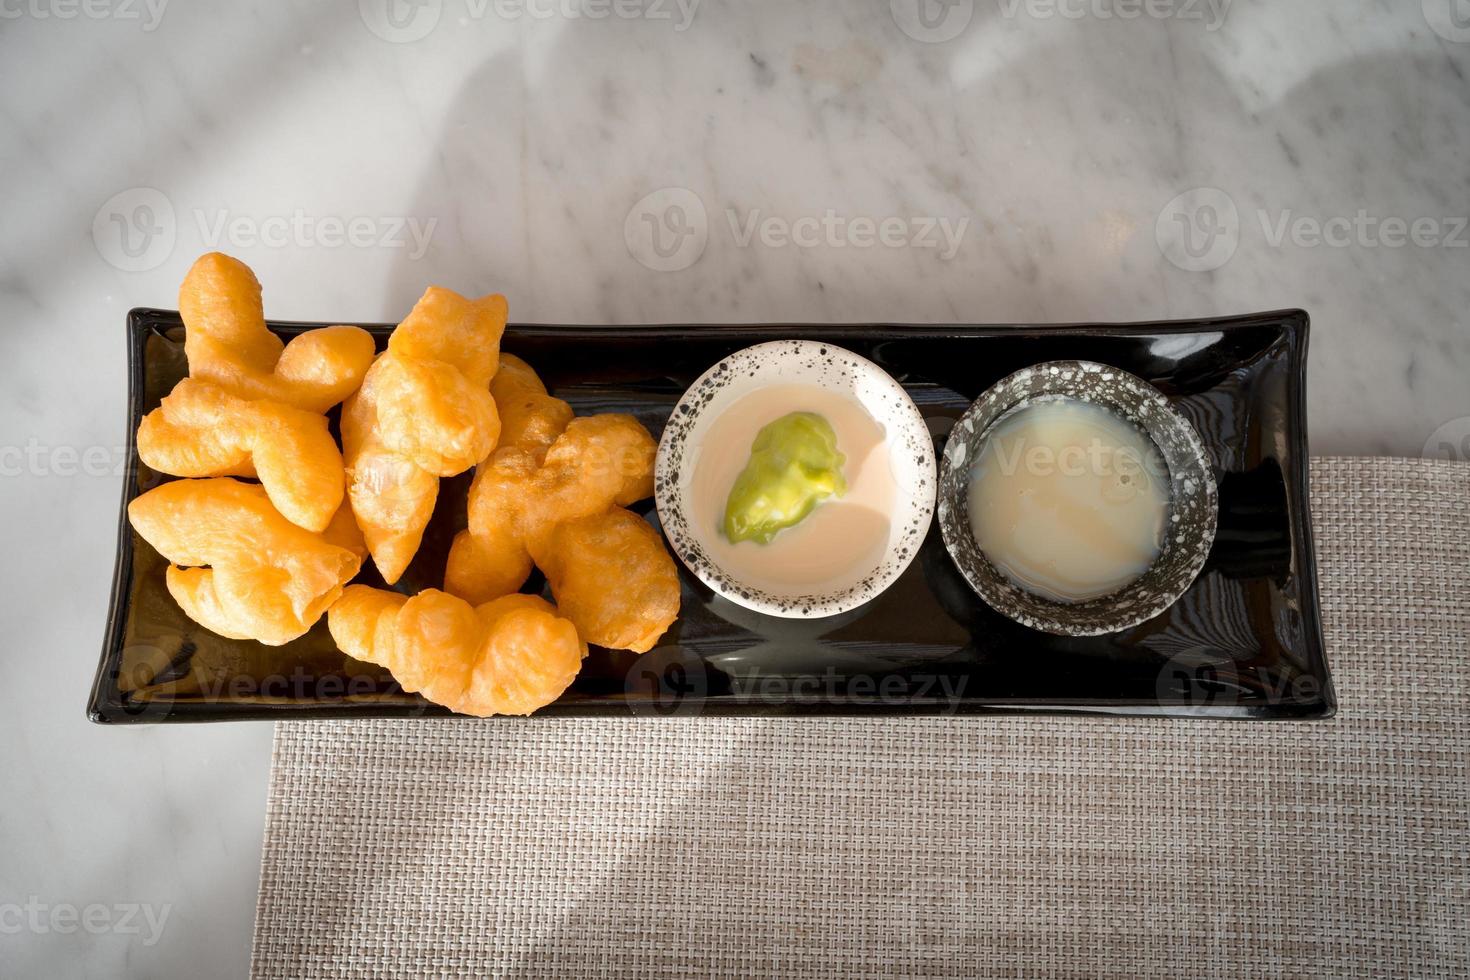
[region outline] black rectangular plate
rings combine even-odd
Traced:
[[[841,345],[872,359],[902,382],[926,418],[940,450],[952,423],[987,386],[1020,367],[1052,359],[1091,359],[1130,371],[1158,386],[1199,430],[1220,482],[1219,533],[1203,574],[1171,610],[1126,632],[1084,639],[1047,636],[1016,625],[983,605],[957,573],[934,525],[918,559],[887,592],[859,610],[827,621],[790,621],[750,613],[713,594],[682,567],[683,614],[658,647],[643,656],[594,648],[572,688],[537,715],[800,714],[1047,712],[1266,719],[1330,717],[1336,706],[1321,638],[1309,512],[1304,388],[1308,319],[1300,310],[1184,322],[1070,326],[696,325],[617,327],[511,325],[502,346],[532,363],[555,393],[583,412],[632,412],[657,436],[683,390],[712,364],[741,347],[775,339],[804,338]],[[334,647],[324,620],[300,640],[279,648],[219,638],[188,620],[166,592],[163,559],[128,527],[124,509],[106,638],[88,710],[93,721],[112,723],[276,719],[448,716],[448,712],[400,690],[386,672],[347,661]],[[181,321],[176,312],[138,309],[128,316],[130,463],[122,505],[166,479],[138,462],[130,433],[186,372]],[[446,481],[420,553],[397,587],[408,593],[440,585],[449,542],[463,523],[468,475]],[[321,324],[271,323],[286,338]],[[382,346],[392,326],[368,326]],[[651,502],[635,509],[657,524]],[[359,580],[378,584],[370,567]]]

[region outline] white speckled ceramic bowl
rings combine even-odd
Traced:
[[[946,445],[940,474],[938,513],[944,543],[967,581],[988,605],[1024,626],[1057,635],[1090,636],[1127,630],[1167,610],[1190,587],[1202,569],[1214,540],[1218,516],[1217,488],[1208,456],[1196,430],[1154,386],[1123,370],[1088,361],[1054,361],[1023,369],[994,384],[971,406],[953,430]],[[1169,470],[1170,508],[1164,548],[1145,574],[1114,594],[1078,603],[1058,603],[1020,588],[997,570],[975,543],[970,526],[968,494],[972,467],[992,426],[1005,415],[1033,401],[1065,395],[1104,406],[1135,425],[1155,444]]]
[[[877,365],[846,349],[815,341],[793,340],[761,344],[736,352],[713,366],[688,389],[676,407],[662,434],[656,459],[655,496],[662,528],[676,554],[699,579],[727,599],[758,612],[786,618],[818,618],[838,615],[866,603],[887,589],[914,560],[931,524],[935,501],[936,461],[932,439],[921,414],[901,386]],[[854,585],[825,594],[789,595],[771,593],[731,575],[711,558],[703,543],[721,531],[716,527],[697,527],[689,516],[694,511],[688,498],[696,457],[707,429],[722,412],[748,393],[771,384],[809,383],[850,394],[886,430],[886,447],[897,489],[894,513],[890,515],[889,538],[882,561]]]

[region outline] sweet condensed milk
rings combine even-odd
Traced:
[[[1064,395],[1035,400],[1001,417],[988,432],[971,474],[968,497],[969,517],[976,544],[999,571],[1021,588],[1056,602],[1079,602],[1115,593],[1141,576],[1161,553],[1168,519],[1170,496],[1168,469],[1152,440],[1125,419],[1100,405]]]

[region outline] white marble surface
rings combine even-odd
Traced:
[[[913,0],[703,1],[421,0],[388,19],[379,0],[170,4],[165,0],[0,0],[0,391],[6,652],[0,665],[6,747],[0,758],[0,972],[7,976],[240,976],[248,960],[270,735],[268,725],[102,729],[83,720],[109,587],[120,481],[111,464],[124,437],[123,316],[132,305],[171,306],[183,271],[199,251],[218,246],[249,261],[265,283],[268,313],[301,319],[384,320],[400,317],[425,282],[508,293],[517,319],[601,322],[763,320],[1055,321],[1177,317],[1303,306],[1314,316],[1309,408],[1314,451],[1411,454],[1470,433],[1470,163],[1470,11],[1453,0],[1393,3],[1076,0],[921,0],[941,17],[918,20]],[[1310,222],[1331,222],[1340,246],[1313,243]],[[70,933],[65,908],[107,907]],[[143,905],[127,933],[116,905]],[[168,915],[152,944],[145,912]],[[644,217],[664,222],[660,254]]]

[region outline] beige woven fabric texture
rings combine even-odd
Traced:
[[[1324,622],[1341,711],[1331,722],[1256,723],[1076,718],[656,719],[281,724],[277,727],[254,951],[253,973],[261,978],[486,976],[1141,977],[1470,977],[1470,466],[1406,460],[1315,459],[1313,493]]]

